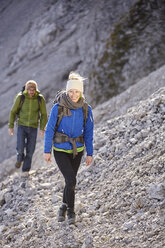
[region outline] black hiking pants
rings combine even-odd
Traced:
[[[70,208],[74,208],[75,196],[76,177],[81,161],[82,155],[83,155],[83,151],[78,153],[74,159],[73,158],[73,154],[65,153],[67,152],[55,151],[54,149],[54,156],[57,164],[60,170],[64,177],[65,181],[65,185],[63,193],[63,203],[66,203],[69,209]]]

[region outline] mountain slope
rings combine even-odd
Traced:
[[[27,0],[18,1],[8,0],[2,0],[0,8],[0,31],[2,35],[0,37],[0,71],[1,75],[0,84],[0,131],[2,148],[0,152],[0,162],[9,157],[15,153],[15,138],[7,137],[7,125],[9,116],[9,112],[15,96],[22,88],[26,81],[32,79],[37,81],[39,88],[45,97],[47,104],[52,101],[57,91],[65,86],[70,71],[76,70],[85,77],[89,77],[89,74],[96,62],[103,53],[105,43],[116,21],[118,21],[123,13],[127,13],[136,0],[127,0],[123,2],[122,0],[104,0],[100,2],[100,0],[93,1],[91,0],[72,1],[60,0],[55,1],[51,0]],[[88,86],[89,82],[86,82],[85,87],[86,94],[90,93]],[[92,104],[91,100],[88,95],[88,101]]]
[[[94,113],[95,121],[96,125],[99,125],[100,121],[103,122],[109,119],[120,115],[126,113],[127,109],[138,104],[139,101],[144,100],[157,90],[165,85],[165,66],[162,66],[157,70],[151,73],[146,77],[145,77],[137,83],[135,85],[131,86],[126,90],[120,94],[103,103],[104,104],[100,104],[94,109]]]
[[[103,123],[95,129],[94,141],[95,159],[93,165],[87,168],[83,164],[78,174],[78,179],[76,199],[76,205],[77,221],[76,226],[70,226],[66,223],[57,223],[56,213],[62,197],[63,179],[53,161],[49,166],[43,162],[42,155],[42,149],[38,149],[37,158],[37,164],[45,166],[31,172],[30,178],[25,179],[21,178],[19,174],[15,173],[2,182],[0,186],[1,190],[0,205],[1,220],[0,233],[0,243],[2,247],[90,247],[119,248],[146,247],[163,248],[165,245],[165,207],[165,169],[164,165],[165,155],[164,141],[165,137],[165,121],[164,117],[165,111],[165,88],[161,88],[147,99],[138,103],[137,105],[129,109],[126,114],[120,116],[109,120]]]
[[[95,124],[95,129],[102,125],[108,120],[118,116],[126,113],[128,108],[135,106],[139,101],[144,100],[157,90],[164,86],[165,74],[165,66],[164,66],[150,74],[149,76],[144,78],[134,85],[130,87],[125,91],[117,96],[102,104],[93,109],[93,112]],[[14,167],[16,156],[16,154],[2,162],[0,168],[0,181],[8,175],[14,171]],[[11,149],[16,152],[16,135],[12,136],[6,144],[6,139],[7,139],[6,135],[2,135],[1,140],[5,151],[9,151]],[[40,167],[37,162],[37,154],[40,150],[43,145],[42,141],[39,137],[36,149],[33,160],[33,169]],[[2,133],[7,133],[7,127],[1,129]],[[49,106],[49,110],[52,106],[52,102]]]
[[[59,0],[55,1],[34,0],[24,1],[2,0],[0,8],[0,31],[2,35],[0,37],[0,71],[1,75],[0,82],[0,131],[1,139],[0,162],[9,157],[15,153],[15,138],[7,137],[7,125],[9,116],[9,112],[15,96],[22,88],[26,81],[32,78],[38,82],[39,88],[46,98],[49,113],[49,105],[57,91],[65,86],[69,71],[76,70],[89,79],[85,84],[85,92],[89,103],[94,107],[127,89],[129,86],[134,84],[164,64],[164,53],[165,49],[164,42],[164,20],[165,4],[163,0],[156,1],[138,0],[110,0],[101,0],[74,1]],[[144,99],[148,96],[144,94]]]

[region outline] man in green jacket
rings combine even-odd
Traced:
[[[37,82],[31,80],[26,83],[24,91],[19,93],[16,97],[14,103],[10,112],[9,123],[8,125],[9,129],[9,135],[13,136],[14,132],[14,124],[17,115],[17,121],[18,125],[17,132],[17,160],[15,164],[16,168],[20,168],[23,161],[22,172],[27,175],[31,168],[32,157],[35,150],[37,134],[37,129],[40,123],[40,137],[44,136],[45,127],[47,122],[47,116],[46,105],[44,97],[40,93],[37,86]],[[22,94],[24,95],[23,97],[24,99],[21,107]],[[26,153],[23,152],[26,148]]]

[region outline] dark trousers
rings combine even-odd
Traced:
[[[63,193],[63,203],[66,203],[69,209],[70,208],[74,208],[75,196],[76,177],[81,161],[82,155],[83,155],[83,151],[78,153],[78,154],[73,160],[73,154],[69,154],[64,152],[56,151],[54,149],[54,156],[57,164],[60,170],[64,177],[65,181],[65,185]]]
[[[29,171],[31,168],[32,157],[35,150],[37,134],[37,128],[23,126],[19,125],[17,131],[17,160],[18,162],[22,162],[23,161],[22,171],[25,172],[25,171]],[[25,149],[26,151],[26,152],[24,151]]]

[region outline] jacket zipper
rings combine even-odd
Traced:
[[[30,105],[29,110],[28,123],[28,127],[30,124],[30,115],[31,111],[32,107],[31,109],[32,101],[32,99],[30,99]]]

